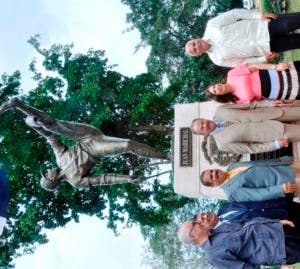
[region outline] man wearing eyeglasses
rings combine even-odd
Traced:
[[[197,214],[192,220],[184,222],[178,230],[178,238],[185,243],[199,245],[204,251],[208,260],[217,268],[224,269],[224,268],[245,269],[259,268],[260,265],[271,265],[292,264],[300,261],[300,232],[295,229],[293,222],[286,220],[275,220],[264,218],[256,218],[246,221],[223,221],[222,223],[217,215],[211,212]]]
[[[224,191],[229,201],[236,201],[240,202],[253,201],[261,201],[275,199],[282,197],[288,194],[299,196],[300,165],[298,161],[294,161],[288,157],[282,157],[281,159],[265,160],[256,161],[238,162],[233,163],[228,167],[226,171],[218,169],[208,169],[201,172],[200,179],[202,184],[209,187],[215,187],[220,186]]]
[[[186,43],[185,48],[186,53],[191,56],[200,56],[207,52],[209,57],[216,65],[228,67],[234,67],[244,62],[253,63],[260,63],[275,59],[278,56],[277,53],[295,49],[300,47],[300,38],[299,34],[291,33],[295,30],[300,28],[300,20],[299,22],[300,13],[290,13],[277,15],[270,13],[262,13],[256,10],[234,9],[227,12],[223,13],[208,21],[203,37],[190,40]]]

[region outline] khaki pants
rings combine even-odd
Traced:
[[[289,140],[289,142],[296,142],[300,141],[300,128],[299,121],[295,122],[297,123],[288,124],[284,124],[284,136],[288,138]],[[300,166],[300,163],[299,164]]]

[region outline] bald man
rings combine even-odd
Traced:
[[[257,10],[234,9],[227,12],[223,13],[208,21],[203,38],[198,38],[188,41],[185,46],[186,53],[192,56],[200,56],[206,52],[215,65],[229,67],[234,67],[244,62],[251,63],[260,63],[271,60],[277,57],[277,53],[298,48],[300,47],[300,34],[290,32],[300,28],[300,13],[289,13],[277,15],[269,13],[260,12]]]
[[[182,224],[178,231],[178,236],[181,241],[190,244],[195,244],[201,247],[204,251],[208,260],[218,269],[230,268],[239,269],[251,269],[259,268],[260,265],[271,265],[292,264],[300,261],[300,233],[292,227],[295,225],[290,221],[286,220],[275,220],[263,218],[257,218],[247,221],[226,221],[222,222],[217,215],[211,212],[198,213],[192,220],[187,221]]]

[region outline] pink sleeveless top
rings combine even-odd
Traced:
[[[251,101],[260,100],[262,99],[261,88],[261,84],[258,70],[250,72],[247,67],[248,65],[246,62],[230,70],[227,75],[227,83],[231,85],[234,89],[233,94],[239,98],[238,103],[250,103]]]

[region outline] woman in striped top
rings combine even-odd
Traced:
[[[228,72],[226,83],[213,84],[207,87],[206,93],[209,98],[222,103],[249,103],[253,101],[258,101],[263,99],[284,100],[300,100],[300,62],[285,62],[277,64],[249,64],[245,63],[236,67]]]

